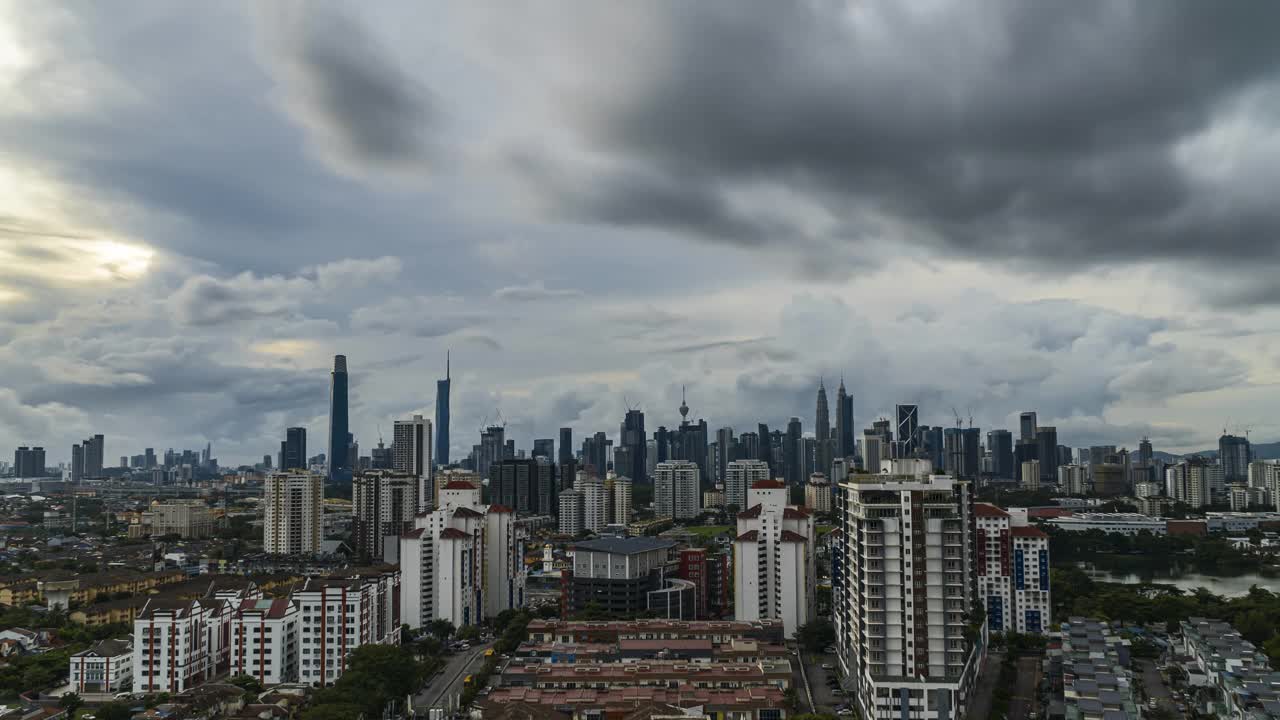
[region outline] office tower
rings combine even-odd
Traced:
[[[572,429],[568,427],[563,427],[559,429],[559,442],[558,465],[562,467],[568,465],[574,461],[573,448]]]
[[[1037,422],[1037,414],[1033,411],[1029,411],[1020,413],[1019,425],[1020,429],[1019,440],[1024,442],[1035,441]]]
[[[813,473],[818,471],[816,465],[818,444],[815,438],[802,438],[801,471],[801,477],[806,478]]]
[[[281,444],[281,454],[278,464],[280,470],[306,470],[308,464],[306,428],[300,427],[291,427],[286,429],[286,438]]]
[[[647,441],[646,454],[646,478],[652,478],[655,470],[657,462],[659,462],[657,449],[658,445],[657,441],[652,439]]]
[[[863,718],[888,718],[890,702],[895,716],[964,718],[975,677],[976,647],[966,630],[968,615],[976,600],[971,484],[945,475],[929,475],[927,463],[905,460],[892,462],[887,474],[855,476],[843,486],[838,510],[844,513],[836,553],[841,559],[841,583],[832,590],[838,655]]]
[[[353,474],[353,525],[352,538],[355,552],[363,557],[393,563],[398,559],[398,539],[401,534],[412,529],[414,518],[419,508],[419,478],[413,474],[387,470],[372,470]]]
[[[590,475],[602,477],[607,473],[607,457],[608,449],[611,444],[603,431],[583,439],[581,454],[583,464],[582,469]]]
[[[732,459],[749,459],[754,460],[759,458],[760,439],[758,434],[753,431],[741,433],[738,438],[736,456]]]
[[[427,509],[433,501],[433,486],[431,481],[433,466],[431,452],[432,424],[421,415],[415,415],[411,420],[395,420],[393,427],[393,469],[399,472],[411,475],[418,479],[417,504],[416,512]]]
[[[671,454],[672,460],[682,460],[694,463],[699,468],[699,475],[707,485],[711,485],[710,478],[711,466],[708,461],[708,428],[705,420],[699,420],[695,422],[684,421],[674,435]]]
[[[524,605],[524,566],[520,556],[521,543],[515,528],[514,513],[504,506],[481,504],[481,489],[466,482],[450,482],[441,489],[438,505],[433,511],[416,516],[413,530],[402,535],[400,541],[400,565],[401,569],[400,602],[402,621],[412,628],[420,628],[436,619],[448,620],[458,627],[479,623],[504,611]]]
[[[615,458],[614,468],[617,474],[629,477],[636,482],[645,482],[647,475],[646,465],[647,435],[645,429],[643,412],[637,409],[627,411],[620,429],[620,447],[627,449],[627,464],[620,467]]]
[[[981,429],[971,427],[962,429],[961,435],[962,439],[963,464],[961,470],[961,478],[966,479],[978,478],[981,467]]]
[[[909,405],[897,405],[895,414],[898,449],[896,456],[904,458],[913,457],[918,449],[919,436],[918,413],[918,405],[911,404]]]
[[[1222,467],[1224,480],[1227,484],[1246,482],[1248,475],[1248,466],[1252,459],[1250,442],[1247,438],[1225,434],[1219,438],[1219,463]]]
[[[33,447],[21,446],[15,451],[14,470],[14,478],[22,478],[43,477],[45,473],[45,465],[46,461],[44,448],[39,446]]]
[[[446,351],[446,378],[437,381],[437,389],[435,415],[435,458],[437,463],[443,466],[450,464],[450,403],[451,381],[450,352]]]
[[[1057,445],[1057,462],[1058,466],[1073,464],[1072,454],[1073,456],[1072,448],[1065,445]]]
[[[103,434],[97,434],[84,441],[84,471],[85,477],[101,477],[103,472],[105,451]]]
[[[291,555],[314,554],[320,551],[322,524],[323,476],[314,472],[269,472],[264,481],[264,552],[273,555]]]
[[[1015,444],[1015,456],[1014,460],[1015,474],[1020,468],[1022,463],[1032,460],[1039,460],[1039,455],[1038,444],[1034,439],[1030,440],[1026,440],[1018,439]]]
[[[1103,462],[1090,468],[1093,484],[1093,491],[1096,495],[1108,497],[1127,495],[1130,489],[1124,466],[1116,455],[1107,455]]]
[[[868,473],[874,474],[880,472],[881,466],[881,460],[884,454],[883,441],[880,435],[871,430],[865,430],[859,450],[862,460],[862,468]]]
[[[793,636],[798,628],[816,617],[816,566],[814,521],[807,511],[788,505],[788,489],[783,483],[772,480],[756,481],[748,491],[748,508],[738,514],[734,550],[735,620],[755,622],[765,619],[782,619],[785,636]]]
[[[849,457],[856,454],[856,434],[854,423],[852,398],[847,393],[842,376],[837,392],[836,415],[836,428],[835,433],[836,445],[834,453],[836,457]]]
[[[584,494],[575,487],[559,492],[558,501],[559,505],[558,522],[558,532],[563,535],[576,536],[584,530]]]
[[[542,439],[535,439],[532,452],[532,457],[535,458],[541,457],[545,458],[549,461],[554,461],[555,458],[554,449],[555,438],[546,438]]]
[[[987,449],[991,453],[993,461],[992,466],[992,472],[996,478],[1005,479],[1012,479],[1014,467],[1013,439],[1010,430],[998,429],[987,432]]]
[[[775,459],[772,452],[773,448],[772,437],[767,424],[760,423],[757,428],[757,432],[759,445],[758,450],[758,454],[752,457],[765,462],[771,469],[771,473],[774,466]]]
[[[1037,458],[1040,470],[1042,483],[1047,484],[1054,482],[1057,476],[1058,456],[1057,446],[1058,447],[1056,427],[1050,426],[1043,426],[1036,429]]]
[[[1049,579],[1049,537],[1037,528],[1028,525],[1026,513],[1014,516],[995,506],[984,503],[974,503],[975,541],[978,552],[977,571],[978,595],[986,610],[989,632],[1008,632],[1042,634],[1049,628],[1052,608]]]
[[[350,443],[348,409],[348,379],[347,360],[345,355],[335,355],[334,366],[331,375],[331,393],[328,455],[329,467],[329,481],[341,484],[350,484],[350,468],[348,464],[348,450]]]
[[[1022,463],[1021,468],[1020,485],[1023,489],[1031,491],[1039,490],[1041,477],[1040,461],[1036,460],[1030,460]]]
[[[82,444],[76,444],[72,446],[71,473],[70,479],[73,484],[78,484],[82,482],[85,476],[84,471],[84,448]]]
[[[963,448],[961,436],[961,428],[944,428],[943,434],[945,461],[944,470],[946,474],[957,477],[962,475],[961,471],[963,466]]]
[[[554,480],[554,467],[543,458],[525,459],[504,459],[490,466],[489,487],[490,498],[493,504],[512,509],[518,514],[533,515],[553,515],[558,512],[557,493]]]
[[[725,501],[727,505],[734,506],[740,511],[747,508],[748,489],[758,481],[771,479],[769,465],[759,460],[739,459],[729,463],[726,470],[725,493]]]
[[[1105,445],[1103,446],[1090,446],[1088,453],[1089,457],[1088,464],[1091,467],[1104,463],[1106,457],[1117,454],[1117,448],[1113,445]]]
[[[800,484],[803,478],[804,450],[801,420],[793,416],[788,422],[783,449],[783,455],[785,471],[784,475],[786,482],[790,485]]]
[[[516,458],[517,456],[514,444],[514,439],[506,439],[503,448],[503,452],[502,459]]]
[[[700,472],[696,464],[690,461],[677,460],[658,464],[656,469],[654,495],[654,511],[656,517],[672,517],[678,520],[696,518],[701,512],[701,497]]]
[[[151,468],[156,467],[157,463],[154,448],[145,448],[144,452],[145,462],[144,468]]]
[[[493,463],[500,462],[506,455],[505,427],[501,425],[492,425],[484,429],[481,433],[480,442],[475,460],[475,471],[483,477],[488,477],[490,467]]]
[[[727,476],[728,463],[735,459],[731,450],[735,444],[733,429],[729,427],[723,427],[717,431],[717,441],[718,451],[716,455],[716,481],[722,484]]]
[[[944,434],[942,426],[926,427],[922,428],[921,433],[922,449],[925,458],[930,460],[936,470],[941,471],[945,466],[945,455]]]
[[[1147,437],[1143,437],[1139,445],[1139,452],[1138,454],[1139,466],[1146,468],[1152,467],[1152,462],[1154,458],[1152,442]]]
[[[666,462],[671,459],[670,453],[671,449],[671,440],[669,431],[663,426],[659,426],[653,435],[653,440],[655,452],[649,464],[654,465],[661,462]]]

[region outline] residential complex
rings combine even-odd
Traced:
[[[1062,701],[1066,720],[1137,720],[1141,717],[1133,686],[1134,679],[1130,664],[1129,641],[1112,632],[1107,626],[1095,620],[1077,617],[1073,617],[1061,624],[1059,635],[1062,647],[1053,659],[1052,672],[1061,674]]]
[[[102,640],[88,648],[72,655],[69,662],[69,686],[77,694],[131,692],[133,688],[133,649],[130,640]]]
[[[764,480],[755,483],[747,493],[748,508],[737,514],[737,533],[734,543],[734,592],[735,618],[740,621],[781,620],[788,636],[816,616],[816,566],[814,521],[807,511],[787,504],[787,489],[782,481]]]
[[[770,469],[768,463],[757,459],[741,459],[732,461],[727,464],[724,486],[725,505],[735,505],[739,510],[747,508],[747,491],[757,481],[770,479]]]
[[[402,622],[408,622],[401,614],[401,573],[393,568],[344,576],[310,578],[294,596],[298,611],[298,681],[315,686],[330,685],[340,677],[347,666],[350,654],[361,646],[369,644],[399,644]]]
[[[1048,629],[1051,620],[1049,538],[1044,532],[1028,525],[1025,514],[1012,515],[1004,510],[986,503],[974,503],[976,560],[978,595],[984,602],[988,628],[993,632],[1041,633]]]
[[[698,465],[692,461],[679,460],[658,463],[655,470],[654,495],[654,512],[657,517],[672,517],[679,520],[696,518],[701,512],[700,502],[701,498],[700,473]]]
[[[839,660],[864,718],[916,718],[948,720],[964,718],[985,647],[983,635],[967,634],[968,612],[977,599],[972,497],[969,483],[946,475],[933,475],[928,460],[891,461],[888,474],[852,475],[841,486],[839,506],[843,566],[833,598]]]
[[[356,473],[353,478],[352,496],[353,516],[352,540],[353,548],[360,556],[391,562],[397,561],[400,535],[413,528],[413,522],[419,507],[418,493],[420,488],[419,478],[409,473],[386,470],[371,470]]]
[[[286,555],[313,554],[320,550],[323,489],[324,477],[318,473],[300,472],[274,472],[266,475],[264,482],[264,551],[269,554]]]
[[[1243,637],[1228,623],[1210,619],[1193,617],[1180,623],[1182,645],[1181,654],[1189,660],[1185,665],[1191,686],[1203,689],[1203,703],[1195,708],[1199,713],[1213,717],[1247,719],[1280,718],[1280,672],[1271,669],[1267,655]]]

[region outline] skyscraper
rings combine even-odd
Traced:
[[[647,437],[644,424],[644,413],[638,409],[632,409],[627,411],[620,429],[620,446],[627,449],[627,455],[626,459],[628,463],[625,467],[619,467],[615,461],[615,472],[619,475],[627,476],[637,483],[644,483],[647,478],[647,461],[646,457],[647,449]]]
[[[308,466],[306,428],[300,427],[291,427],[286,429],[286,438],[281,444],[281,449],[278,464],[280,470],[305,470]]]
[[[815,461],[818,471],[825,473],[830,472],[830,465],[834,450],[833,443],[831,442],[830,417],[827,394],[821,377],[817,393],[815,422],[816,456]]]
[[[84,448],[82,444],[76,444],[72,446],[71,475],[71,483],[78,484],[82,482],[84,477]]]
[[[15,452],[14,469],[14,478],[42,477],[45,473],[45,452],[43,447],[33,447],[21,446]]]
[[[494,463],[499,462],[506,457],[505,425],[492,425],[482,431],[474,468],[482,477],[488,477],[490,466]]]
[[[593,436],[583,439],[582,454],[583,469],[587,471],[589,476],[603,478],[607,473],[607,465],[608,449],[611,444],[604,432],[597,432]]]
[[[264,482],[264,553],[276,555],[312,554],[320,550],[322,523],[323,476],[306,472],[274,472],[267,475]]]
[[[896,429],[898,440],[898,451],[896,457],[913,457],[918,447],[918,405],[913,404],[905,405],[896,405]]]
[[[561,427],[559,430],[559,440],[558,463],[562,467],[567,465],[574,460],[572,429],[569,427]]]
[[[1025,442],[1034,441],[1036,432],[1037,422],[1037,414],[1033,411],[1021,412],[1019,421],[1020,433],[1019,440]]]
[[[82,442],[83,463],[82,478],[96,478],[102,475],[104,459],[104,435],[96,434]]]
[[[774,458],[772,452],[772,437],[767,424],[759,423],[757,433],[759,440],[759,451],[755,458],[763,461],[772,469],[774,466]]]
[[[329,442],[329,481],[341,484],[349,484],[351,477],[348,464],[349,432],[348,403],[348,383],[347,360],[345,355],[335,355],[334,366],[331,376],[331,392]]]
[[[363,557],[378,559],[394,563],[398,554],[398,539],[401,534],[413,529],[415,516],[420,506],[418,495],[420,485],[417,478],[409,474],[384,470],[355,473],[353,477],[353,527],[352,536],[355,551]],[[384,552],[388,545],[388,537],[393,555]]]
[[[1039,462],[1040,480],[1042,484],[1056,483],[1058,462],[1056,426],[1041,426],[1036,429],[1037,458]]]
[[[857,453],[854,423],[852,398],[848,395],[842,377],[837,393],[836,422],[836,439],[835,456],[840,457],[851,457]]]
[[[802,435],[802,425],[799,417],[792,417],[788,423],[783,450],[785,473],[785,480],[790,485],[797,485],[803,482],[806,477],[803,473],[804,463],[804,445]]]
[[[1225,434],[1219,438],[1219,462],[1222,467],[1224,482],[1229,483],[1246,482],[1248,478],[1248,464],[1252,460],[1250,443],[1248,438]]]
[[[733,430],[731,427],[723,427],[717,431],[717,441],[718,451],[716,456],[717,462],[716,481],[720,483],[724,483],[727,476],[727,469],[730,462],[735,459],[732,455],[733,448],[735,444]]]
[[[992,469],[995,477],[1002,479],[1012,479],[1014,475],[1014,458],[1012,432],[1002,429],[988,431],[987,438],[987,448],[992,456],[993,465]]]
[[[446,357],[446,378],[437,381],[437,393],[436,398],[435,421],[436,434],[435,439],[435,454],[436,462],[442,466],[450,464],[449,446],[450,442],[449,431],[451,377],[450,370],[450,354],[447,350]]]
[[[416,497],[418,504],[416,511],[421,511],[435,506],[434,485],[431,479],[433,467],[431,449],[431,422],[424,419],[422,415],[415,415],[412,419],[394,422],[393,429],[392,464],[395,471],[417,477],[417,488]]]
[[[658,464],[655,471],[654,512],[657,517],[671,517],[678,520],[696,518],[701,512],[700,472],[695,463],[677,460]]]
[[[531,456],[534,458],[543,457],[550,461],[554,458],[554,438],[542,438],[540,439],[535,439]]]
[[[788,491],[783,483],[771,480],[756,481],[749,489],[746,504],[751,506],[738,514],[734,550],[735,562],[741,564],[735,571],[735,620],[755,622],[765,619],[782,620],[784,636],[793,636],[798,628],[816,616],[816,533],[814,520],[806,510],[788,505]]]

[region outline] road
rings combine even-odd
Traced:
[[[1164,682],[1154,662],[1146,659],[1136,660],[1140,668],[1143,684],[1147,698],[1155,699],[1160,706],[1172,712],[1175,718],[1183,718],[1182,714],[1177,711],[1173,697]]]
[[[461,693],[465,677],[480,668],[484,651],[492,646],[492,641],[450,656],[441,672],[434,676],[428,686],[414,697],[414,706],[419,714],[424,714],[427,709],[435,707],[443,707],[446,702],[454,702]]]
[[[1010,699],[1008,716],[1009,720],[1025,720],[1029,717],[1031,712],[1036,710],[1038,705],[1037,696],[1037,688],[1041,672],[1039,657],[1018,657],[1016,666],[1017,670],[1014,694]]]
[[[1003,655],[997,652],[989,652],[979,673],[976,688],[973,694],[967,717],[971,720],[985,720],[990,717],[993,696],[998,677]]]

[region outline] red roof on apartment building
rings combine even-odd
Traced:
[[[753,489],[785,489],[785,485],[783,482],[776,480],[760,480],[753,483],[751,487]]]
[[[758,531],[752,530],[737,536],[736,541],[753,542],[758,541]]]
[[[1018,526],[1010,528],[1010,535],[1014,537],[1042,538],[1046,538],[1049,536],[1038,528],[1029,526]]]
[[[1009,514],[1003,509],[987,503],[975,503],[974,508],[975,515],[979,517],[1009,517]]]
[[[455,528],[445,528],[440,534],[440,539],[467,539],[471,537],[464,532]]]
[[[515,512],[510,508],[503,505],[499,505],[495,504],[489,506],[489,512],[494,513],[509,514]]]

